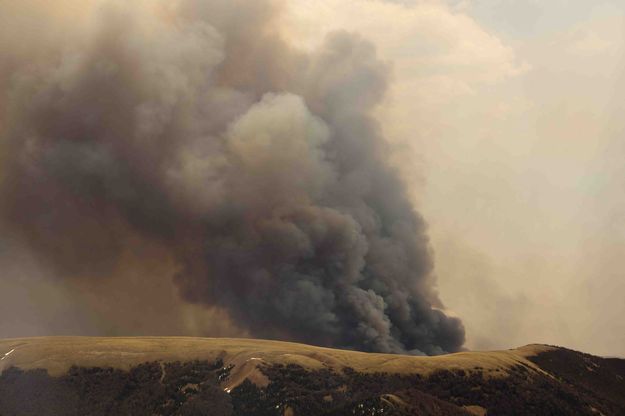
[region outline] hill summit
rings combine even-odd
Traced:
[[[324,415],[625,415],[625,359],[602,358],[558,347],[542,345],[530,345],[512,350],[485,352],[466,352],[430,357],[378,354],[332,349],[286,342],[248,339],[184,338],[120,338],[52,337],[0,340],[0,416],[131,415],[135,416],[240,415],[310,416]]]

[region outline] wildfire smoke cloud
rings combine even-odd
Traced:
[[[435,354],[460,350],[465,338],[461,321],[445,314],[437,296],[425,223],[408,200],[403,184],[389,163],[384,139],[372,113],[383,97],[389,80],[389,67],[378,59],[372,45],[358,35],[341,32],[331,34],[317,50],[306,52],[294,49],[279,31],[280,6],[269,1],[183,0],[166,5],[160,2],[97,2],[88,7],[81,20],[49,23],[54,17],[38,15],[24,6],[0,5],[0,15],[28,18],[32,24],[17,23],[0,33],[0,119],[0,221],[51,266],[57,279],[107,279],[122,253],[121,242],[131,233],[166,246],[180,268],[174,281],[184,302],[221,307],[254,336],[286,339],[368,351]],[[38,34],[28,30],[47,24]]]

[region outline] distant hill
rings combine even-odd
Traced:
[[[246,415],[304,416],[335,415],[625,415],[625,359],[602,358],[553,346],[531,345],[512,350],[487,352],[468,352],[432,357],[421,357],[354,352],[283,342],[247,339],[177,338],[113,338],[54,337],[0,340],[0,416],[78,416],[131,415],[135,416]]]

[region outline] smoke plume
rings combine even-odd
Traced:
[[[381,129],[371,114],[383,97],[389,80],[389,67],[378,59],[372,45],[356,34],[331,33],[316,51],[296,51],[280,31],[280,6],[268,0],[183,0],[175,2],[88,2],[77,18],[61,18],[33,0],[15,6],[0,2],[0,16],[14,16],[15,23],[0,30],[0,221],[15,241],[20,241],[53,271],[55,280],[86,286],[111,278],[132,239],[164,246],[177,265],[174,282],[185,303],[224,308],[231,319],[257,337],[277,338],[369,351],[428,354],[458,351],[465,340],[461,321],[445,314],[437,295],[424,219],[415,211],[396,172],[390,167]],[[148,274],[141,280],[148,294],[152,281]],[[64,1],[55,6],[70,8]]]

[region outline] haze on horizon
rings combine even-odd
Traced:
[[[271,137],[286,110],[292,123],[304,125],[302,145],[288,148],[294,158],[307,157],[304,173],[284,185],[286,195],[302,186],[325,207],[338,188],[351,191],[363,181],[336,186],[324,159],[316,154],[347,122],[328,113],[324,105],[335,102],[338,114],[355,104],[366,119],[371,111],[380,127],[388,157],[381,168],[375,163],[365,169],[386,174],[386,164],[397,170],[405,185],[389,212],[406,213],[402,200],[406,197],[427,223],[427,230],[418,229],[415,235],[430,239],[428,248],[415,243],[424,259],[414,260],[421,287],[414,292],[435,340],[420,347],[436,351],[446,342],[455,349],[461,332],[452,325],[438,333],[438,316],[460,317],[466,331],[465,347],[472,349],[502,349],[533,343],[556,344],[600,355],[625,356],[625,211],[623,114],[625,5],[620,1],[400,0],[286,0],[272,3],[279,11],[250,7],[242,15],[252,29],[258,21],[269,22],[287,46],[256,49],[250,65],[269,66],[274,77],[251,81],[234,70],[223,83],[238,92],[211,94],[211,100],[227,106],[213,123],[226,125],[236,159],[250,176],[267,173],[271,166],[253,162],[267,143],[248,149],[246,142],[261,125]],[[122,219],[106,211],[115,222],[88,225],[98,244],[82,247],[79,241],[50,248],[53,240],[39,239],[35,225],[0,224],[0,338],[49,334],[253,336],[259,332],[241,322],[249,311],[193,297],[207,288],[180,277],[182,268],[206,267],[187,260],[201,235],[190,238],[151,237],[163,231],[149,225],[129,233],[125,221],[132,222],[134,213]],[[91,33],[98,23],[91,13],[95,3],[64,0],[57,2],[0,0],[0,56],[12,57],[0,66],[0,88],[12,86],[15,67],[6,64],[36,56],[46,62],[46,53],[76,41],[76,34]],[[170,65],[170,60],[203,54],[201,62],[188,61],[199,68],[220,66],[219,35],[201,28],[145,44],[170,46],[160,51],[147,48],[145,62]],[[171,224],[194,226],[188,218],[203,218],[219,211],[201,186],[207,165],[224,162],[193,159],[193,151],[207,151],[191,142],[184,169],[165,189],[193,208]],[[29,81],[27,70],[18,81],[32,89],[25,95],[0,93],[0,192],[14,162],[6,140],[22,127],[8,122],[16,97],[27,97],[43,84]],[[389,331],[386,337],[336,335],[333,319],[313,327],[330,344],[383,342],[375,350],[403,351],[394,342],[412,337],[408,323],[401,336]],[[93,251],[115,252],[112,264],[93,255],[98,267],[111,272],[104,278],[48,261],[41,253],[56,253],[80,264],[85,259],[66,254],[72,243],[83,256]],[[291,81],[284,96],[252,99],[241,92],[246,81],[260,92],[286,81],[279,78],[283,65],[288,76],[312,62],[316,72]],[[344,35],[336,44],[351,45],[349,62],[330,61],[326,35],[338,31]],[[383,333],[397,317],[393,314],[373,317],[363,312],[362,321]],[[141,34],[159,33],[159,23],[151,22],[132,34],[134,43],[142,44]],[[235,287],[232,296],[246,306],[273,311],[272,306],[257,305]],[[289,326],[276,326],[270,336],[288,338],[302,335]],[[212,47],[209,55],[198,42],[176,51],[176,42],[187,36]],[[153,95],[168,104],[184,85]],[[238,203],[260,203],[241,197],[250,182],[235,183],[242,188],[233,198]],[[71,59],[54,71],[61,78],[75,70]],[[359,191],[340,203],[357,212]],[[378,261],[365,260],[382,270],[388,253],[380,246]],[[357,257],[364,248],[356,238],[345,251]],[[327,224],[337,225],[335,217],[315,212]],[[276,166],[299,173],[285,158]],[[234,32],[225,36],[244,41],[249,34]],[[318,291],[320,310],[330,302]],[[165,12],[158,17],[167,23],[176,19]],[[395,277],[381,277],[378,283],[393,284]],[[347,86],[343,72],[358,80]],[[81,275],[70,279],[58,278],[58,273]],[[85,182],[67,181],[80,191]],[[187,244],[178,252],[169,246]],[[281,248],[271,252],[288,257]],[[58,84],[71,91],[74,84]]]

